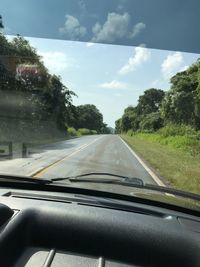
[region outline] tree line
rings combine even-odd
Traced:
[[[195,130],[200,130],[200,58],[186,70],[175,74],[170,80],[170,89],[167,91],[155,88],[151,88],[144,91],[143,95],[139,96],[138,102],[136,106],[128,106],[124,111],[122,117],[115,122],[115,129],[117,133],[127,132],[127,130],[149,132],[154,132],[169,124],[178,125],[185,125],[189,126]]]
[[[6,38],[2,31],[0,31],[0,116],[0,121],[1,125],[0,136],[10,135],[12,127],[15,129],[15,135],[19,132],[24,134],[24,139],[27,131],[28,135],[35,133],[35,136],[39,136],[44,131],[47,137],[50,133],[59,134],[57,133],[65,134],[68,127],[74,127],[75,129],[86,128],[90,130],[94,130],[98,133],[108,133],[108,126],[103,122],[103,116],[95,105],[87,105],[73,106],[72,97],[77,95],[65,85],[63,83],[60,76],[50,74],[36,50],[26,39],[19,35],[14,38],[10,41]],[[3,28],[3,23],[0,15],[0,28]]]

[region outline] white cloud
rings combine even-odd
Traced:
[[[181,66],[185,63],[184,62],[183,56],[181,52],[175,52],[173,53],[168,55],[166,59],[163,62],[161,66],[161,71],[165,79],[168,79],[173,75],[180,70]]]
[[[119,71],[119,74],[124,75],[129,73],[133,71],[140,65],[150,59],[151,54],[150,50],[146,49],[148,48],[140,47],[136,47],[135,50],[135,54],[134,56],[129,58],[128,63],[122,67]]]
[[[93,38],[92,39],[93,42],[107,42],[111,43],[115,41],[116,40],[124,38],[133,38],[140,33],[140,31],[144,29],[145,28],[145,24],[141,22],[136,24],[137,25],[133,26],[133,30],[131,32],[130,29],[130,16],[127,12],[122,15],[112,12],[114,13],[108,13],[107,19],[103,25],[97,22],[93,27],[92,30],[94,34]]]
[[[101,31],[101,27],[100,23],[97,22],[94,26],[93,25],[92,31],[95,35],[99,35],[97,34]],[[93,39],[94,39],[94,38],[93,37]]]
[[[72,60],[67,58],[66,54],[57,51],[47,52],[43,52],[39,51],[38,53],[41,57],[42,55],[42,60],[49,71],[53,74],[57,74],[65,69],[70,66]]]
[[[121,82],[114,80],[113,81],[100,84],[99,87],[107,89],[127,89],[127,87],[128,87],[126,83]]]
[[[144,43],[139,44],[141,45],[137,45],[140,47],[146,48],[146,44]]]
[[[94,43],[90,42],[86,43],[87,48],[88,47],[91,47],[95,45]]]
[[[133,38],[139,34],[142,30],[146,28],[146,25],[144,23],[140,22],[136,24],[133,28],[132,33],[130,33],[130,38]]]
[[[75,17],[67,14],[65,17],[66,19],[64,26],[64,27],[59,28],[60,33],[64,34],[65,35],[70,38],[77,40],[81,37],[84,37],[86,35],[87,31],[87,29],[83,26],[81,26],[79,20]]]
[[[186,71],[189,67],[190,66],[186,65],[182,67],[179,71],[180,72]]]

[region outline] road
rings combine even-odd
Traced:
[[[0,173],[24,175],[46,178],[61,177],[71,176],[91,172],[107,172],[116,174],[120,174],[125,176],[141,178],[146,183],[156,184],[151,175],[149,174],[138,160],[131,152],[121,139],[116,135],[95,135],[93,136],[87,136],[41,146],[36,148],[29,148],[29,156],[26,158],[16,158],[9,160],[0,161]]]

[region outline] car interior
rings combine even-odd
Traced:
[[[186,208],[173,204],[148,199],[138,196],[121,194],[116,192],[95,190],[95,188],[77,187],[72,183],[61,183],[48,184],[34,182],[36,176],[32,175],[33,182],[19,181],[0,178],[0,267],[54,267],[67,266],[76,267],[80,266],[87,267],[124,267],[128,266],[143,267],[200,267],[200,211],[199,207],[200,196],[190,200],[196,203],[199,209]],[[160,32],[159,25],[159,16],[157,23],[152,19],[160,13],[156,6],[152,16],[144,15],[149,24],[146,29],[150,31],[148,38],[130,40],[130,35],[137,35],[137,28],[132,32],[125,32],[129,37],[123,36],[125,40],[120,39],[115,42],[111,40],[108,45],[143,46],[147,43],[147,47],[166,50],[192,52],[199,53],[198,30],[194,39],[191,42],[193,24],[189,25],[185,32],[188,41],[184,43],[184,31],[177,37],[176,30],[178,26],[175,22],[177,9],[172,9],[173,1],[170,1],[171,5],[169,10],[166,6],[166,17],[173,19],[165,23],[170,25],[170,32]],[[71,18],[81,38],[77,41],[77,35],[73,34],[71,39],[62,37],[62,32],[68,31],[68,24],[60,20],[60,36],[54,33],[53,22],[49,27],[53,31],[45,35],[42,29],[45,24],[46,14],[44,14],[44,25],[31,28],[29,33],[25,27],[26,21],[23,21],[21,35],[29,37],[66,40],[71,41],[106,43],[101,40],[91,38],[84,28],[77,21]],[[83,14],[93,26],[90,30],[92,35],[95,31],[101,36],[108,25],[104,20],[96,19],[96,14],[90,14],[85,8],[84,1],[80,1],[80,9]],[[120,0],[117,12],[129,20],[127,13],[122,8],[126,0]],[[101,1],[88,1],[92,7],[96,5],[101,11]],[[166,193],[164,187],[162,195],[170,195],[173,200],[176,194]],[[139,21],[134,21],[140,26],[143,32],[145,26]],[[180,18],[184,20],[184,13],[180,7]],[[23,148],[24,158],[28,155],[24,144]],[[6,15],[2,14],[3,21],[6,26]],[[10,29],[10,35],[14,35],[17,31]],[[149,7],[149,2],[143,0],[142,3]],[[105,5],[109,7],[112,1],[106,1]],[[185,1],[179,1],[181,5],[185,6]],[[135,12],[143,11],[142,6]],[[43,16],[38,8],[38,16]],[[12,154],[9,148],[7,157]],[[127,7],[131,8],[131,2],[129,1]],[[59,10],[55,9],[55,14],[59,14]],[[84,165],[84,156],[80,165]],[[49,1],[50,10],[53,2]],[[70,18],[69,14],[62,18]],[[37,17],[32,18],[34,24]],[[81,147],[87,146],[82,142]],[[50,167],[55,163],[48,163]],[[195,2],[195,8],[199,5]],[[64,4],[59,7],[63,9]],[[52,22],[54,16],[52,11]],[[157,194],[154,189],[153,194]],[[152,32],[150,20],[152,23]]]
[[[175,210],[143,203],[139,203],[116,198],[108,193],[106,197],[98,197],[96,192],[85,194],[76,189],[77,193],[55,192],[31,190],[24,190],[5,188],[1,190],[0,221],[1,225],[0,244],[0,252],[1,266],[91,266],[195,266],[199,266],[200,260],[200,223],[198,212],[193,214],[179,210]]]

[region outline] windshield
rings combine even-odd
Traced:
[[[89,175],[85,181],[81,181],[75,185],[80,187],[83,182],[85,187],[120,193],[130,194],[128,182],[124,188],[121,184],[106,183],[101,187],[99,178],[117,179],[106,176],[110,174],[131,178],[142,179],[142,183],[174,188],[200,195],[200,52],[198,38],[200,33],[196,26],[199,7],[198,0],[179,6],[181,1],[132,1],[128,0],[96,1],[87,0],[73,1],[42,1],[38,4],[33,1],[2,1],[0,19],[0,174],[31,176],[46,179],[70,177],[90,173],[98,173],[98,177]],[[98,183],[90,183],[90,179],[98,179]],[[68,179],[61,183],[70,183]],[[130,186],[132,194],[134,188]]]

